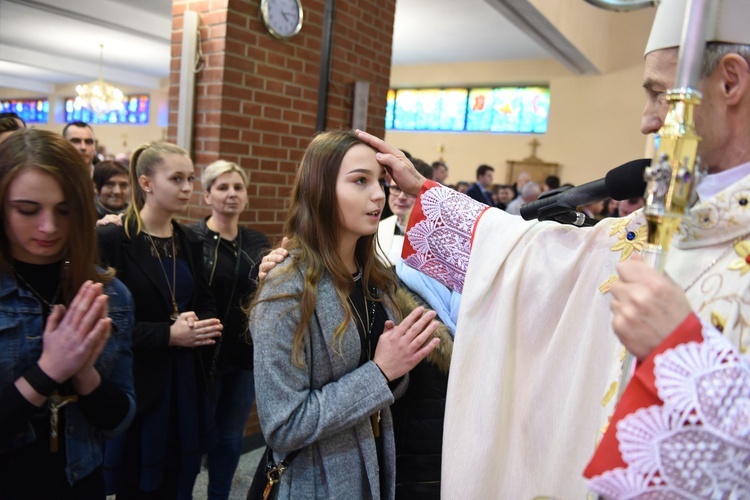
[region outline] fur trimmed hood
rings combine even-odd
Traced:
[[[453,345],[453,340],[449,328],[440,322],[434,336],[441,340],[438,345],[425,359],[445,373],[448,373],[451,360]],[[411,292],[406,287],[398,286],[395,296],[396,304],[401,310],[403,315],[406,316],[419,306],[423,306],[428,309],[430,309],[428,304]]]

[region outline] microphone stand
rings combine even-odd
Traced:
[[[584,213],[577,211],[577,206],[572,205],[570,199],[560,198],[554,203],[539,209],[538,213],[533,217],[540,221],[551,220],[564,224],[568,224],[580,227],[586,227],[595,225],[598,221],[585,215]],[[567,186],[547,191],[541,194],[537,200],[542,200],[562,193],[573,187]],[[534,202],[530,202],[529,204],[525,204],[523,208]],[[523,216],[525,218],[530,216]]]

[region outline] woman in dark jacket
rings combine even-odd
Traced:
[[[199,471],[201,455],[208,451],[213,418],[208,397],[208,375],[204,361],[220,334],[221,324],[216,317],[215,304],[203,274],[202,243],[193,233],[173,220],[176,215],[184,213],[193,188],[193,165],[185,150],[168,143],[156,142],[139,148],[133,155],[130,172],[133,195],[123,226],[107,225],[99,229],[101,259],[117,269],[117,274],[135,297],[135,326],[133,334],[134,371],[137,406],[136,420],[125,435],[107,444],[105,467],[108,492],[121,498],[191,498],[194,481]]]
[[[254,398],[253,353],[247,329],[247,320],[241,308],[255,290],[259,263],[263,253],[271,246],[265,235],[252,229],[239,227],[239,218],[248,203],[247,187],[248,183],[246,173],[235,163],[219,160],[205,168],[201,177],[204,200],[212,210],[211,216],[191,226],[202,237],[204,270],[215,299],[220,319],[224,327],[210,363],[210,370],[215,387],[214,402],[218,444],[208,455],[208,469],[209,473],[208,500],[228,499],[234,474],[241,454],[244,429]]]

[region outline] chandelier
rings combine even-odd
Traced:
[[[100,45],[99,78],[95,81],[76,86],[77,96],[75,100],[76,105],[90,110],[96,114],[122,110],[124,106],[123,102],[124,96],[123,92],[116,87],[104,81],[102,77],[103,71],[103,44]]]

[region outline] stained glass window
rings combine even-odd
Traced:
[[[49,101],[45,98],[37,99],[6,99],[0,100],[0,112],[11,112],[15,113],[20,117],[28,124],[48,123],[49,115]]]
[[[547,131],[550,100],[549,87],[488,87],[484,88],[412,89],[392,89],[388,91],[386,113],[386,128],[390,130],[457,131],[511,133],[531,133],[542,134]]]
[[[90,124],[121,124],[144,125],[149,123],[149,119],[150,99],[149,95],[131,95],[124,97],[123,102],[124,106],[122,110],[118,111],[112,111],[100,114],[95,114],[88,109],[75,104],[75,98],[69,98],[65,100],[65,119],[66,123],[81,121]]]

